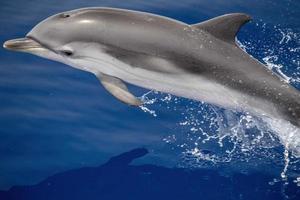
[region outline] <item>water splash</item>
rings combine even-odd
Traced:
[[[273,64],[278,61],[278,56],[267,56],[263,58],[263,60],[265,64],[265,66],[266,66],[271,70],[276,72],[282,79],[283,80],[288,83],[290,83],[290,82],[292,78],[284,74],[282,70],[283,66],[284,65],[278,64]]]
[[[267,119],[266,122],[270,127],[277,135],[281,143],[284,147],[283,156],[284,162],[284,166],[282,171],[280,175],[283,181],[287,181],[287,176],[288,168],[290,164],[291,158],[290,151],[294,157],[298,159],[300,158],[300,129],[287,122],[281,120]]]
[[[253,168],[265,165],[274,166],[278,170],[282,169],[280,176],[283,181],[288,179],[289,171],[293,172],[293,176],[298,186],[300,181],[299,174],[300,168],[299,164],[300,152],[300,130],[289,123],[281,120],[266,118],[262,119],[247,113],[241,113],[230,110],[226,110],[201,102],[197,102],[155,92],[152,91],[142,96],[147,102],[145,107],[155,113],[155,106],[160,106],[159,111],[163,108],[172,112],[172,115],[177,115],[180,120],[176,122],[172,131],[163,141],[173,149],[176,148],[182,152],[182,161],[181,165],[187,167],[212,167],[226,164],[239,169]],[[260,22],[251,27],[256,31],[244,32],[245,38],[236,41],[242,49],[265,63],[268,68],[276,73],[285,81],[300,89],[300,35],[291,30],[268,25],[262,22]],[[276,178],[272,184],[279,182]],[[271,32],[273,37],[268,36]],[[254,33],[258,33],[258,35],[253,36]],[[269,37],[269,41],[264,39]]]
[[[268,42],[262,42],[263,51],[256,51],[257,52],[261,52],[261,55],[258,55],[268,68],[276,73],[285,81],[300,89],[300,53],[299,55],[300,47],[300,34],[294,32],[288,28],[283,28],[276,26],[271,27],[264,23],[256,23],[256,26],[259,27],[260,31],[264,37],[268,31],[269,32],[273,33],[272,39]],[[271,129],[275,132],[284,148],[283,155],[284,161],[284,165],[281,175],[282,180],[287,180],[287,174],[290,163],[291,158],[290,151],[292,152],[292,155],[299,159],[300,155],[300,130],[289,123],[276,120],[267,120],[267,122],[270,126]],[[255,49],[252,44],[256,44],[256,41],[248,41],[242,48],[252,54],[254,53]]]
[[[156,102],[157,99],[155,98],[150,99],[146,96],[149,94],[153,92],[154,91],[150,91],[146,93],[141,96],[140,98],[143,103],[141,106],[139,106],[141,109],[143,111],[150,114],[151,115],[155,117],[157,117],[157,115],[155,111],[150,109],[146,107],[148,104],[152,104]]]

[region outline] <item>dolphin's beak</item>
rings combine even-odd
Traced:
[[[26,52],[34,50],[43,48],[39,43],[32,39],[25,37],[26,38],[21,38],[9,40],[4,43],[3,46],[5,48],[9,50],[18,51],[24,51]]]

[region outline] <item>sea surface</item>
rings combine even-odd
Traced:
[[[252,199],[251,194],[258,190],[262,195],[256,199],[300,199],[300,130],[278,121],[261,119],[248,113],[242,113],[231,110],[227,110],[202,102],[198,102],[155,91],[151,91],[130,85],[129,89],[147,103],[140,107],[130,107],[118,101],[105,90],[94,75],[70,67],[66,65],[27,54],[8,51],[0,47],[0,190],[5,191],[20,185],[35,185],[53,175],[70,170],[103,165],[112,157],[140,147],[149,153],[137,159],[132,159],[132,166],[153,166],[151,173],[169,177],[175,189],[182,192],[180,196],[173,195],[172,199],[184,199],[186,193],[188,199],[198,198],[185,187],[193,188],[199,196],[206,191],[206,199]],[[243,12],[252,16],[253,20],[242,27],[236,39],[239,46],[279,75],[284,80],[300,90],[300,0],[230,0],[226,1],[214,0],[188,0],[182,1],[160,0],[109,0],[84,1],[80,0],[49,0],[37,1],[5,0],[0,2],[0,44],[9,39],[23,37],[39,22],[47,17],[60,12],[84,7],[101,6],[131,9],[159,14],[191,24],[197,23],[224,14],[235,12]],[[204,176],[205,172],[219,181],[215,187],[229,189],[216,197],[213,183]],[[151,180],[158,184],[157,179],[141,178],[140,183],[144,188],[151,187]],[[188,185],[179,182],[190,176],[205,177],[198,183],[196,178],[189,178],[192,184]],[[165,192],[161,197],[151,195],[154,190],[146,190],[147,198],[168,199]],[[110,176],[106,176],[102,184],[111,186]],[[124,176],[124,183],[131,184],[131,176]],[[115,165],[105,165],[113,175]],[[124,199],[136,199],[126,195],[130,190],[121,194]],[[155,190],[169,189],[171,193],[175,191],[162,185]],[[62,180],[69,184],[68,176],[62,176]],[[231,194],[237,191],[235,195],[225,197],[226,191]],[[242,175],[242,179],[235,179],[236,174]],[[239,186],[246,186],[238,194]],[[118,197],[104,197],[101,199],[113,199]],[[201,184],[206,190],[195,187]],[[86,199],[95,199],[95,195]],[[38,195],[43,195],[42,188]],[[173,174],[167,176],[164,172]]]

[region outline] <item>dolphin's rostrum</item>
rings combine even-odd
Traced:
[[[248,15],[240,13],[228,14],[194,25],[189,25],[169,18],[147,13],[120,9],[106,8],[84,8],[54,15],[41,22],[28,33],[25,38],[12,40],[5,42],[4,47],[8,49],[26,52],[68,64],[76,68],[91,72],[97,76],[105,88],[118,99],[130,105],[141,105],[141,101],[129,92],[123,81],[139,86],[209,103],[223,107],[247,111],[273,118],[286,120],[296,126],[300,127],[300,92],[282,80],[263,65],[238,47],[235,42],[235,37],[241,26],[251,19]]]

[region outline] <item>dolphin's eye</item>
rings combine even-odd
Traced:
[[[68,56],[68,57],[73,55],[73,52],[69,50],[62,50],[61,52],[64,56]]]

